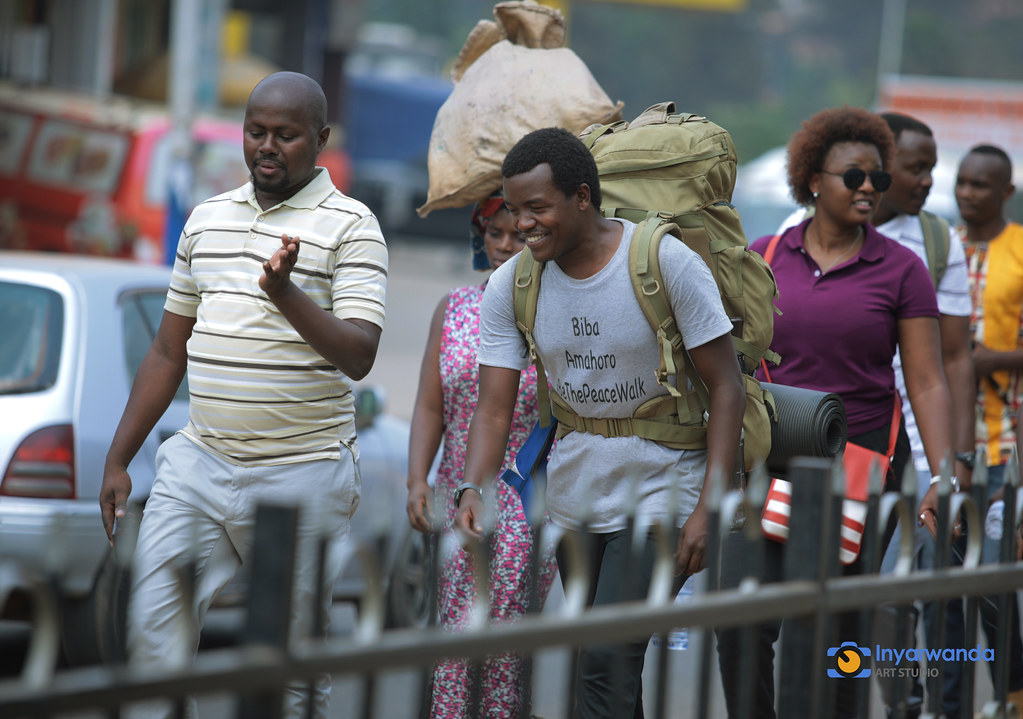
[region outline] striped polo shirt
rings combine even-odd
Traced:
[[[309,347],[258,286],[263,264],[281,245],[281,234],[300,237],[299,255],[290,279],[322,308],[342,319],[362,319],[383,327],[388,253],[377,220],[366,206],[338,191],[321,167],[311,182],[290,198],[265,211],[257,204],[252,183],[199,204],[191,213],[180,238],[165,310],[197,320],[187,345],[191,419],[182,433],[232,462],[245,465],[270,465],[340,457],[340,443],[355,444],[354,407],[351,380]]]

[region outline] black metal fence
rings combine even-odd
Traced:
[[[706,589],[682,605],[672,600],[675,531],[657,526],[659,553],[649,594],[627,603],[588,609],[584,605],[589,580],[574,537],[545,524],[535,532],[536,546],[559,542],[567,559],[564,603],[558,612],[536,612],[514,623],[480,624],[458,634],[435,627],[387,631],[381,574],[373,547],[358,547],[351,553],[367,572],[367,588],[352,636],[314,639],[288,636],[296,509],[267,506],[259,507],[245,625],[236,647],[206,651],[155,675],[134,671],[124,658],[122,625],[113,640],[112,661],[105,665],[57,671],[60,584],[41,574],[34,596],[34,631],[21,677],[0,683],[0,718],[37,717],[93,708],[115,717],[126,704],[159,696],[174,701],[182,716],[185,696],[227,692],[239,696],[238,717],[280,717],[280,693],[285,681],[312,681],[326,674],[362,683],[360,717],[378,717],[374,689],[381,675],[402,668],[419,673],[411,716],[428,703],[431,668],[444,657],[464,657],[474,662],[494,653],[512,651],[530,658],[549,648],[568,648],[665,634],[676,626],[703,632],[687,707],[669,701],[668,642],[660,641],[655,663],[645,674],[656,684],[656,701],[648,707],[648,717],[713,717],[716,665],[713,655],[714,628],[738,627],[751,648],[757,623],[785,619],[779,662],[779,717],[826,717],[836,683],[857,680],[829,676],[834,619],[841,612],[858,611],[867,637],[883,612],[892,646],[913,646],[912,602],[966,597],[966,647],[977,647],[978,602],[997,602],[1002,610],[994,656],[994,700],[984,707],[984,716],[1005,716],[1008,679],[1007,603],[1023,585],[1023,563],[1015,561],[1017,531],[1002,531],[1001,563],[979,566],[980,535],[985,509],[986,471],[978,464],[972,493],[953,494],[947,480],[940,484],[936,569],[924,571],[911,569],[912,532],[900,532],[899,559],[893,573],[879,574],[881,543],[889,517],[897,517],[901,526],[916,527],[916,481],[906,482],[907,494],[881,493],[879,476],[873,479],[862,552],[867,571],[861,576],[841,577],[837,553],[843,479],[826,459],[797,459],[786,476],[792,483],[792,517],[782,582],[764,583],[762,573],[765,544],[759,521],[768,482],[763,473],[752,477],[748,491],[712,495],[709,564],[716,568],[726,541],[741,559],[741,581],[735,589],[721,589],[717,571],[706,575]],[[1018,465],[1014,459],[1006,471],[1004,528],[1017,528]],[[937,689],[942,677],[942,662],[931,662],[923,672],[929,686],[927,711],[938,717]],[[976,674],[986,663],[969,664],[963,684],[963,717],[973,717]],[[969,529],[961,564],[953,561],[953,522],[961,515]],[[890,682],[886,693],[897,717],[906,709],[906,683]],[[129,572],[131,531],[119,533],[121,572]],[[859,681],[860,716],[869,716],[869,681]],[[742,676],[754,676],[756,651],[743,652]],[[751,693],[744,689],[739,714],[753,717]],[[180,585],[186,598],[193,584],[188,566],[183,568]],[[484,608],[489,594],[485,581],[479,584],[477,601]],[[930,636],[928,646],[941,646],[944,637]],[[486,542],[476,558],[486,567]],[[571,702],[572,686],[566,681],[566,705]]]

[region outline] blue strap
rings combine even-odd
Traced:
[[[520,495],[524,510],[528,517],[535,485],[534,478],[546,473],[546,465],[555,436],[558,422],[551,416],[547,427],[541,426],[540,419],[535,423],[529,435],[517,453],[513,466],[501,473],[501,479]]]

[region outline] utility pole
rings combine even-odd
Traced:
[[[117,0],[100,0],[98,7],[97,26],[99,30],[99,40],[96,44],[96,61],[93,75],[92,90],[94,95],[101,100],[108,98],[112,89],[114,70],[114,56],[116,44],[114,36],[114,29],[117,25]]]
[[[901,70],[902,53],[906,11],[906,0],[884,0],[882,11],[881,25],[876,84],[875,91],[875,108],[879,105],[885,78],[890,75],[898,75]]]
[[[178,239],[188,213],[191,208],[195,153],[192,131],[193,119],[198,109],[211,110],[218,105],[220,62],[220,37],[226,0],[172,0],[168,105],[171,119],[167,207],[163,259],[168,264],[173,264]]]
[[[166,264],[173,265],[179,235],[189,209],[193,170],[192,121],[197,106],[198,70],[201,6],[201,0],[174,0],[172,8],[169,89],[168,94],[172,127],[169,135],[170,153],[166,223],[164,239],[164,259]]]

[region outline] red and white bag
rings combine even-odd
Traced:
[[[876,464],[880,466],[882,479],[886,480],[891,468],[901,420],[900,402],[897,396],[894,405],[888,454],[884,455],[855,444],[847,443],[842,458],[846,485],[841,518],[839,558],[842,564],[851,564],[857,557],[861,549],[867,511],[867,500],[869,493],[869,478],[872,467]],[[762,530],[765,536],[776,541],[785,542],[789,534],[789,520],[791,508],[791,484],[787,481],[775,478],[771,483],[762,514]]]

